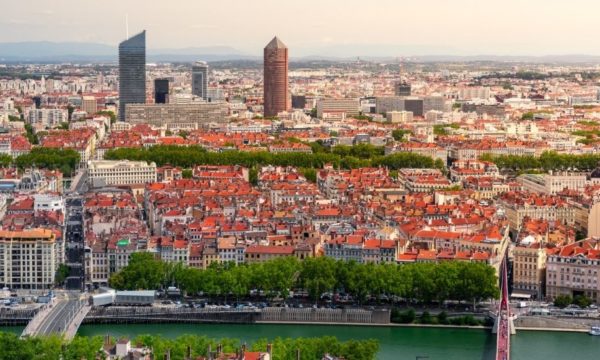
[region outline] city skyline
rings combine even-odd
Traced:
[[[492,14],[489,7],[471,0],[462,0],[448,4],[439,0],[428,1],[421,4],[400,4],[386,0],[378,2],[378,6],[362,6],[359,11],[354,10],[362,3],[333,1],[324,3],[309,0],[301,4],[277,4],[270,0],[249,4],[226,1],[208,6],[205,2],[176,1],[178,7],[171,4],[157,4],[147,9],[140,0],[91,2],[81,9],[73,0],[64,0],[41,6],[31,1],[5,4],[5,14],[11,14],[0,21],[0,42],[41,41],[62,41],[89,42],[115,45],[126,35],[125,18],[128,13],[130,34],[146,28],[152,35],[147,46],[152,49],[224,46],[235,49],[246,55],[259,56],[264,42],[275,34],[285,39],[288,46],[294,49],[295,56],[368,56],[459,55],[538,55],[579,54],[600,55],[600,46],[593,43],[595,5],[583,0],[574,0],[568,8],[557,1],[529,1],[525,4],[510,0],[494,9]],[[194,15],[201,9],[206,15],[200,23]],[[240,14],[247,14],[252,10],[254,15],[251,20]],[[119,5],[119,12],[112,11],[112,5]],[[300,20],[293,26],[288,26],[296,17]],[[240,11],[231,12],[232,6]],[[313,16],[301,16],[305,12]]]

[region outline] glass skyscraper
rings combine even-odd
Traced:
[[[154,82],[154,100],[156,104],[166,104],[169,93],[169,80],[167,79],[155,79]]]
[[[193,64],[192,69],[192,94],[196,96],[200,97],[205,100],[208,100],[208,64],[202,61],[198,61]]]
[[[146,82],[145,78],[146,50],[145,31],[144,31],[124,41],[119,44],[119,119],[125,122],[125,108],[126,104],[144,104],[146,99]]]

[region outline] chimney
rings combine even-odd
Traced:
[[[300,354],[300,349],[296,349],[296,360],[300,360],[301,359]]]
[[[212,360],[212,351],[211,344],[208,344],[207,355],[208,360]]]
[[[106,334],[105,336],[104,343],[106,346],[110,346],[111,344],[111,338],[109,334]]]

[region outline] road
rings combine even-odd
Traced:
[[[65,235],[66,238],[65,259],[70,269],[70,273],[67,279],[66,284],[67,289],[73,290],[78,289],[80,290],[84,288],[83,282],[85,278],[83,263],[84,257],[84,246],[82,218],[83,204],[83,199],[77,195],[69,195],[66,200],[66,213],[67,225]]]
[[[44,320],[37,330],[36,335],[49,335],[53,333],[61,333],[65,331],[65,321],[70,320],[74,313],[78,308],[79,300],[79,296],[72,294],[65,294],[66,298],[61,299],[56,302],[52,310]]]

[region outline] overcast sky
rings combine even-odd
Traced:
[[[580,54],[600,55],[600,42],[598,20],[600,2],[593,0],[507,0],[501,1],[465,0],[193,0],[0,0],[0,42],[39,41],[71,41],[96,42],[114,45],[125,38],[125,14],[128,14],[130,35],[146,28],[148,48],[173,48],[215,46],[229,46],[247,54],[258,55],[273,36],[277,35],[290,47],[290,56],[329,55],[336,51],[343,55],[384,55],[395,56],[440,54],[463,55],[493,54],[498,55],[535,55]]]

